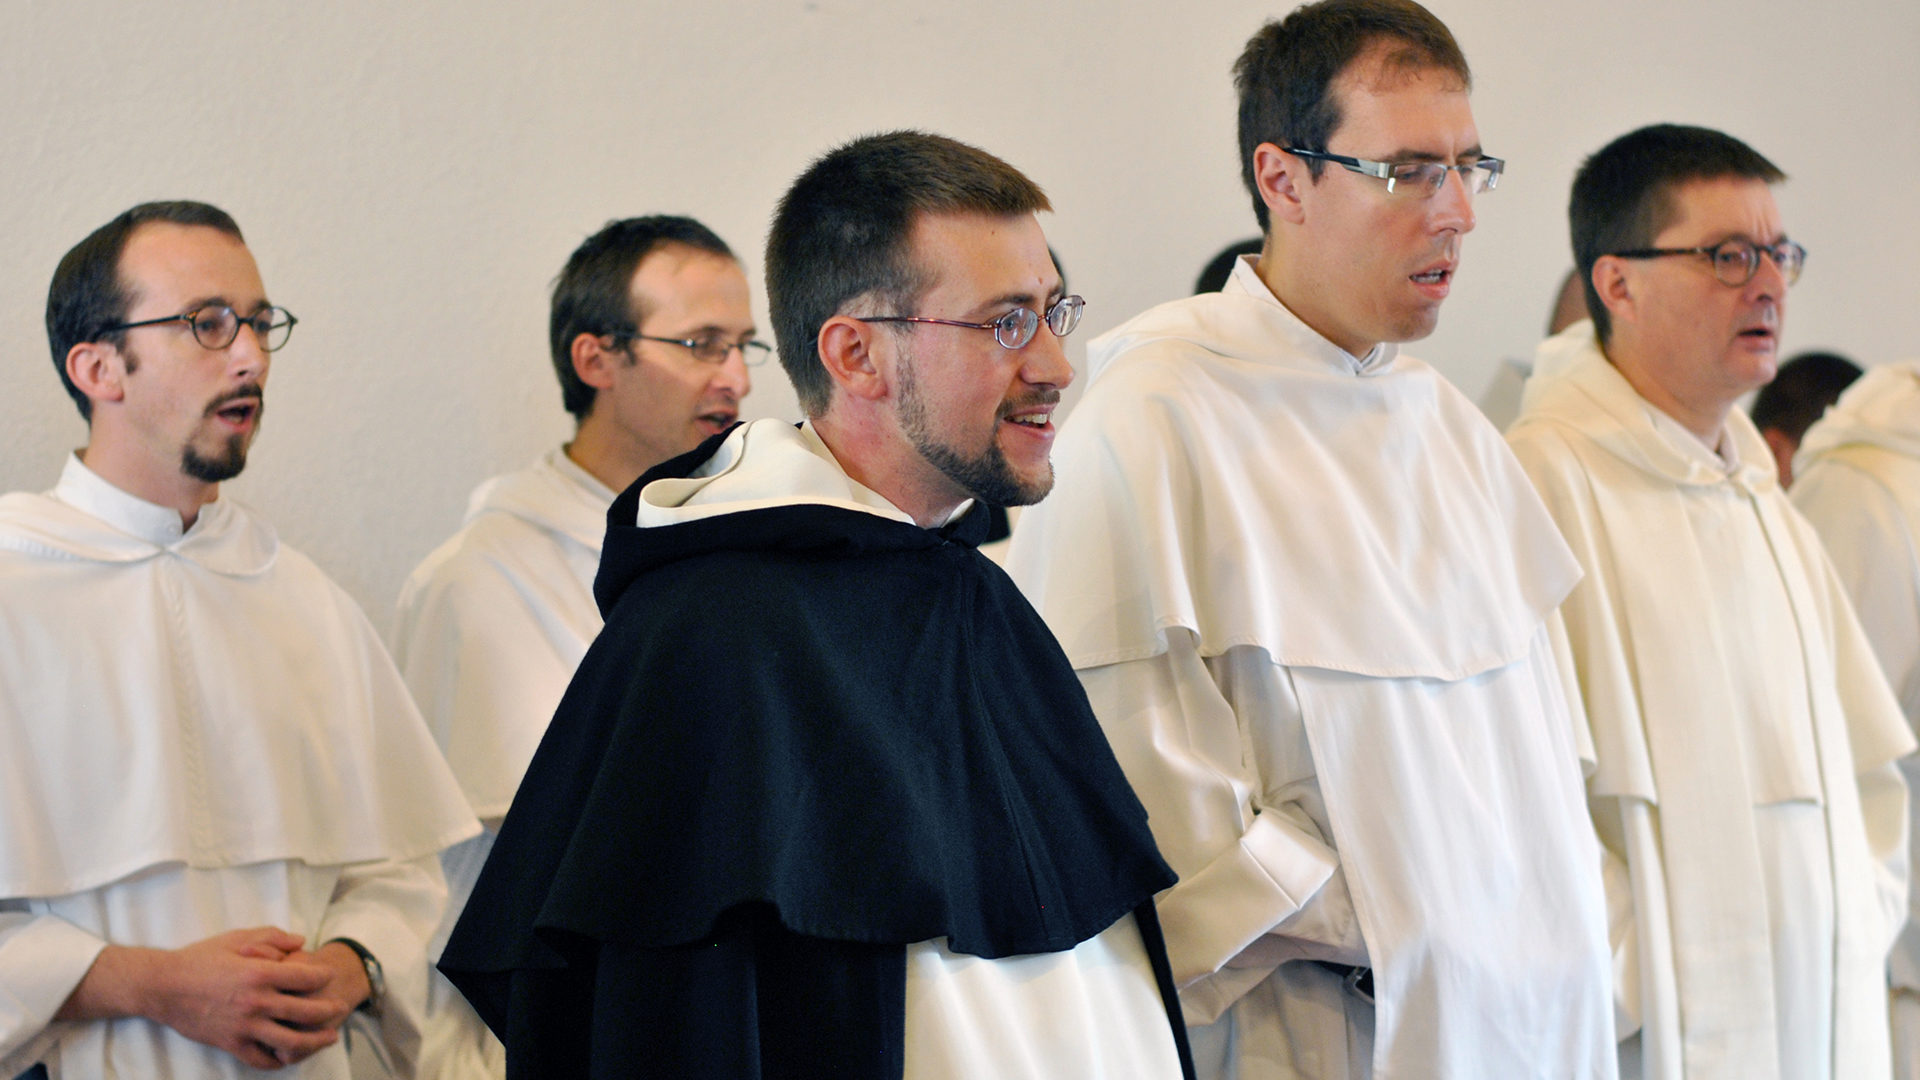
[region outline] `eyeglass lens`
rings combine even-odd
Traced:
[[[243,321],[230,306],[207,307],[190,313],[190,325],[195,338],[205,349],[218,350],[230,346],[237,338],[240,327],[244,324],[252,328],[266,352],[276,351],[289,340],[293,321],[283,309],[269,307]]]
[[[1499,172],[1484,162],[1451,166],[1436,162],[1403,164],[1394,168],[1389,191],[1427,197],[1436,193],[1444,186],[1449,172],[1458,170],[1469,194],[1479,194],[1497,186]]]
[[[1714,248],[1711,254],[1716,277],[1725,284],[1732,286],[1743,286],[1757,273],[1763,253],[1772,258],[1788,284],[1794,284],[1800,275],[1804,260],[1804,249],[1791,241],[1771,246],[1761,247],[1742,241],[1728,241]]]

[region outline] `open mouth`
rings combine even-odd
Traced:
[[[231,401],[217,406],[210,411],[213,416],[232,426],[243,428],[249,426],[257,420],[262,408],[260,400],[251,398]]]
[[[1041,408],[1031,408],[1007,415],[1003,418],[1005,422],[1035,430],[1049,430],[1053,405],[1048,405]]]
[[[696,416],[697,421],[709,427],[712,432],[716,433],[732,425],[737,418],[737,414],[729,412],[712,412]]]
[[[1412,275],[1411,279],[1417,283],[1429,285],[1441,285],[1449,282],[1453,272],[1450,268],[1443,267]]]

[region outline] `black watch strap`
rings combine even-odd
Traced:
[[[386,987],[383,968],[378,959],[362,944],[351,938],[339,937],[329,940],[326,944],[340,943],[354,952],[361,962],[369,987],[369,995],[355,1010],[378,1017],[386,994]]]

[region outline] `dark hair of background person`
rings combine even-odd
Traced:
[[[833,384],[818,356],[818,335],[823,324],[856,299],[868,298],[900,315],[912,315],[918,295],[935,280],[939,267],[913,266],[909,235],[919,215],[972,213],[1007,216],[1052,209],[1043,191],[1015,168],[987,152],[942,136],[907,129],[859,138],[826,153],[801,174],[780,201],[768,239],[766,269],[769,306],[780,359],[808,416],[820,416],[829,406]]]
[[[188,200],[146,202],[130,208],[95,230],[62,257],[53,275],[46,304],[45,321],[54,365],[64,388],[84,419],[91,421],[91,402],[67,375],[65,358],[75,345],[92,341],[122,347],[126,332],[103,329],[123,322],[137,297],[133,289],[119,276],[119,262],[129,238],[142,224],[159,223],[213,228],[244,243],[238,224],[225,211],[206,203]],[[129,372],[136,370],[136,360],[126,357]]]
[[[1194,295],[1217,292],[1222,290],[1241,256],[1249,254],[1257,255],[1263,250],[1264,240],[1260,237],[1253,237],[1233,243],[1224,248],[1209,261],[1198,276],[1194,288]]]
[[[1729,178],[1752,179],[1774,185],[1787,177],[1778,167],[1740,140],[1719,131],[1695,126],[1662,124],[1643,127],[1618,138],[1584,161],[1574,178],[1569,205],[1571,239],[1576,268],[1582,278],[1588,312],[1603,347],[1610,339],[1610,318],[1592,282],[1592,269],[1599,258],[1612,253],[1647,248],[1673,220],[1677,209],[1673,195],[1679,187],[1692,182]]]
[[[610,221],[575,250],[554,282],[549,323],[550,354],[562,391],[564,408],[578,419],[588,416],[597,391],[580,379],[572,363],[572,342],[582,333],[597,335],[629,335],[636,332],[648,313],[639,310],[631,291],[632,280],[644,258],[663,244],[679,244],[730,259],[736,258],[726,243],[700,222],[685,216],[655,215]]]
[[[1578,269],[1568,270],[1562,280],[1556,295],[1547,326],[1546,336],[1552,337],[1574,324],[1589,317],[1585,305],[1584,290],[1581,286]]]
[[[1843,356],[1827,352],[1810,351],[1797,354],[1782,364],[1773,380],[1759,390],[1749,412],[1755,426],[1763,430],[1771,428],[1783,432],[1797,444],[1804,434],[1863,372],[1859,366]]]
[[[1387,72],[1405,72],[1436,68],[1458,77],[1464,89],[1471,89],[1471,71],[1453,35],[1439,19],[1412,0],[1323,0],[1297,8],[1283,19],[1267,23],[1250,40],[1232,69],[1239,98],[1238,131],[1241,172],[1263,234],[1268,230],[1268,213],[1254,177],[1253,152],[1264,143],[1324,152],[1342,120],[1338,98],[1331,91],[1332,83],[1351,63],[1381,43],[1387,45],[1381,59]],[[1327,163],[1309,159],[1308,174],[1317,179]]]

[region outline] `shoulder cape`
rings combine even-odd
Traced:
[[[721,436],[645,475],[613,504],[596,594],[608,621],[562,701],[440,965],[495,1030],[528,1046],[607,1038],[608,1008],[644,1008],[641,971],[725,969],[693,983],[732,1002],[743,977],[724,957],[744,940],[813,952],[824,971],[868,971],[853,990],[898,1005],[904,945],[945,936],[952,950],[988,958],[1071,949],[1149,902],[1174,880],[1059,648],[1004,574],[973,550],[981,513],[938,532],[831,505],[780,505],[647,529],[633,525],[641,489],[657,479],[687,476],[721,446]],[[822,1010],[839,990],[800,980],[793,999]],[[762,1021],[753,1038],[777,1039]],[[723,1022],[755,1028],[750,1015]]]

